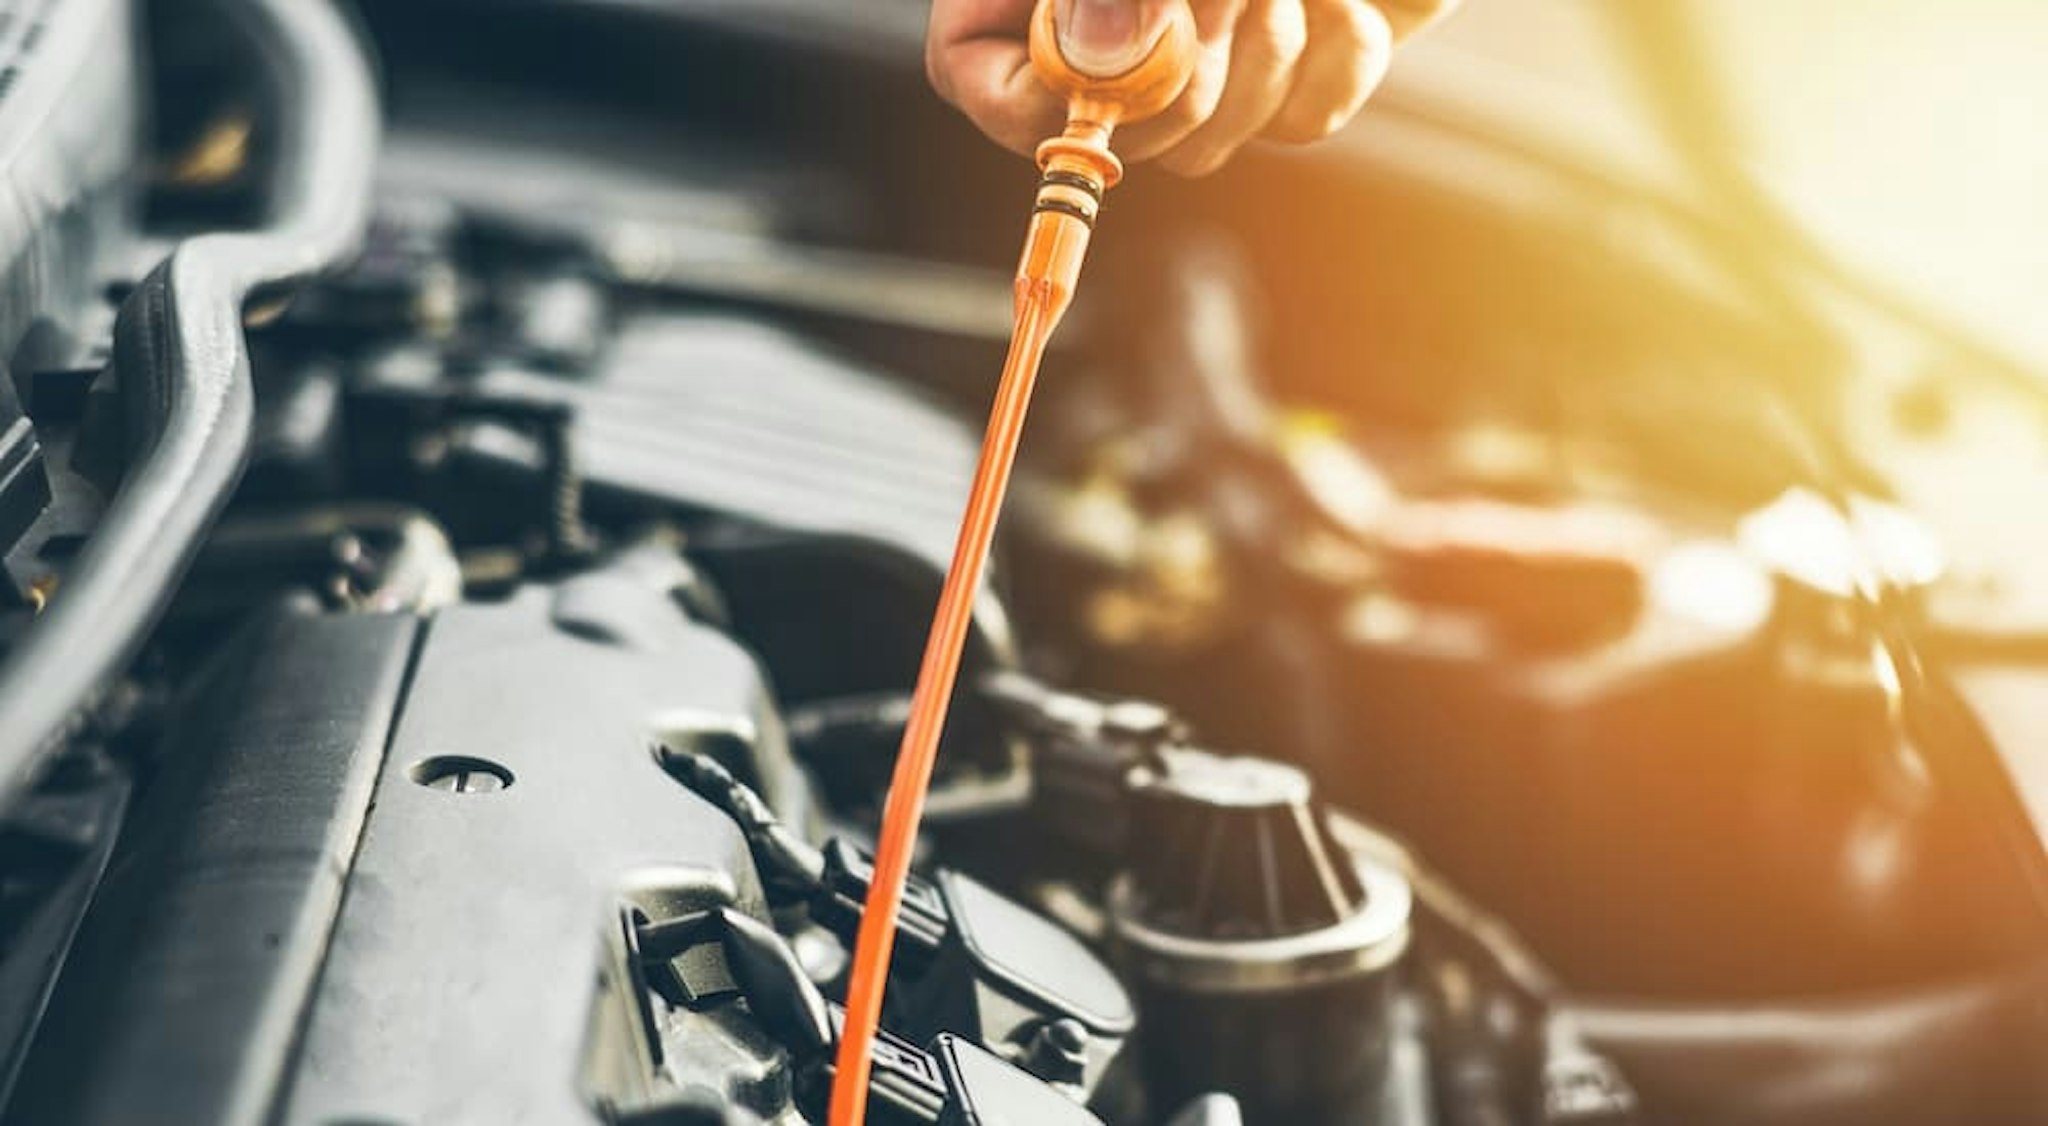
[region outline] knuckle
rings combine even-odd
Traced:
[[[1241,28],[1239,35],[1241,41],[1239,65],[1262,70],[1283,70],[1290,67],[1302,55],[1308,44],[1308,30],[1300,4],[1294,0],[1277,0],[1251,27]]]
[[[1221,102],[1225,87],[1223,74],[1219,73],[1205,81],[1200,77],[1189,85],[1188,89],[1169,112],[1171,119],[1191,127],[1201,124],[1214,115]]]
[[[1358,50],[1373,46],[1376,31],[1383,39],[1387,19],[1370,0],[1325,0],[1328,18],[1318,32],[1334,37],[1341,37],[1350,49]]]
[[[1202,123],[1207,118],[1207,111],[1193,99],[1184,97],[1155,119],[1156,132],[1167,135],[1177,141]]]
[[[1291,109],[1277,118],[1267,131],[1268,137],[1285,143],[1306,144],[1322,139],[1342,126],[1350,117],[1350,113],[1333,113],[1323,106],[1307,109]]]
[[[1389,24],[1378,8],[1364,0],[1339,0],[1331,6],[1339,17],[1318,24],[1318,41],[1310,46],[1317,91],[1312,103],[1324,111],[1300,123],[1304,129],[1320,130],[1318,136],[1342,127],[1356,113],[1384,77],[1392,55],[1392,35]]]
[[[1146,125],[1149,156],[1157,157],[1177,147],[1212,118],[1220,101],[1221,89],[1199,88],[1191,85],[1188,91],[1165,111]]]
[[[1359,52],[1369,60],[1369,67],[1383,70],[1392,53],[1395,39],[1392,25],[1387,14],[1378,5],[1367,0],[1354,0],[1347,6],[1350,11],[1349,24]]]
[[[1272,19],[1270,32],[1284,58],[1291,60],[1299,57],[1307,48],[1309,41],[1309,30],[1304,8],[1299,3],[1289,3],[1276,6],[1275,14]]]

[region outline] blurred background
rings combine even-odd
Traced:
[[[2020,236],[2044,181],[2044,147],[2027,140],[2045,97],[2033,65],[2048,42],[2048,19],[2024,0],[1970,0],[1937,6],[1885,0],[1783,4],[1738,0],[1694,9],[1689,42],[1730,124],[1728,154],[1833,252],[2037,364],[2048,355],[2036,301],[2047,265],[2039,241]],[[1629,18],[1597,2],[1530,5],[1472,3],[1468,14],[1417,45],[1417,55],[1470,52],[1574,104],[1575,118],[1596,125],[1604,138],[1653,160],[1669,157],[1669,139],[1642,101],[1642,77],[1621,29]]]

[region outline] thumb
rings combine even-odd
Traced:
[[[1156,0],[1059,0],[1054,22],[1062,55],[1074,69],[1099,78],[1115,77],[1138,65],[1158,39],[1167,22],[1167,7]]]

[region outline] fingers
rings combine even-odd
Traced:
[[[1324,138],[1351,120],[1384,77],[1395,43],[1455,7],[1458,0],[1188,0],[1195,16],[1200,52],[1194,75],[1180,98],[1157,118],[1120,130],[1116,149],[1128,163],[1155,159],[1167,170],[1190,176],[1215,171],[1249,140],[1261,136],[1297,143]],[[925,62],[933,87],[995,141],[1025,155],[1060,129],[1066,108],[1032,73],[1024,35],[1035,0],[933,0]],[[1057,0],[1056,20],[1069,61],[1085,69],[1115,74],[1143,56],[1163,24],[1164,0]]]
[[[1295,73],[1293,89],[1265,132],[1274,139],[1295,143],[1312,142],[1332,134],[1351,120],[1383,78],[1391,61],[1394,34],[1379,6],[1362,0],[1305,0],[1309,44]]]
[[[1059,98],[1037,81],[1031,70],[1024,34],[1033,6],[1033,0],[934,0],[926,36],[926,71],[934,90],[992,139],[1010,150],[1029,155],[1039,141],[1059,131],[1066,110]]]
[[[988,136],[1006,148],[1028,156],[1044,138],[1058,133],[1065,119],[1064,103],[1035,79],[1024,46],[991,39],[977,39],[959,43],[943,53],[928,48],[926,65],[935,89]]]
[[[1371,0],[1193,0],[1202,52],[1193,78],[1181,99],[1156,119],[1121,131],[1117,149],[1130,162],[1153,160],[1169,171],[1193,177],[1214,172],[1248,141],[1260,136],[1304,143],[1329,135],[1355,115],[1385,74],[1393,44],[1390,24]],[[1400,0],[1419,20],[1451,5],[1456,0]]]
[[[1215,114],[1231,76],[1231,58],[1238,3],[1196,5],[1198,54],[1193,74],[1179,98],[1164,111],[1148,121],[1119,129],[1116,142],[1117,152],[1128,162],[1148,161],[1172,151]]]
[[[1226,82],[1213,112],[1160,158],[1160,166],[1183,176],[1202,176],[1219,169],[1239,147],[1264,130],[1285,103],[1291,91],[1297,65],[1308,43],[1308,28],[1301,0],[1252,0],[1232,37]]]

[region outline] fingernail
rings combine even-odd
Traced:
[[[1063,0],[1055,21],[1062,53],[1069,64],[1082,72],[1101,77],[1113,76],[1127,71],[1139,63],[1150,45],[1144,0]]]

